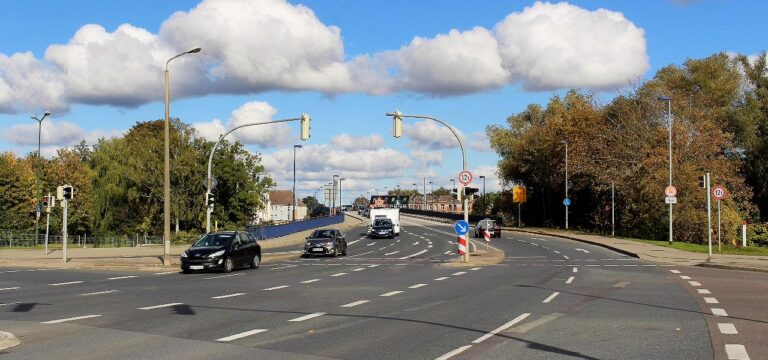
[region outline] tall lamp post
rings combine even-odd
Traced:
[[[336,197],[336,178],[340,177],[341,176],[337,174],[333,174],[335,175],[332,175],[332,182],[331,197],[331,201],[332,209],[331,214],[334,215],[336,214],[336,201],[335,203]]]
[[[562,140],[561,143],[565,144],[565,199],[566,199],[564,204],[565,210],[565,228],[567,231],[568,227],[569,205],[570,204],[568,196],[568,144],[569,144],[567,140]]]
[[[198,53],[202,50],[198,47],[179,54],[167,60],[165,64],[164,76],[165,92],[165,110],[164,133],[164,203],[163,207],[164,217],[163,225],[164,229],[164,251],[163,264],[167,266],[171,265],[170,254],[170,184],[170,129],[169,131],[170,123],[169,109],[170,93],[170,78],[168,66],[171,61],[184,55]]]
[[[342,192],[342,182],[347,179],[346,178],[340,177],[339,180],[339,207],[340,209],[343,205]]]
[[[668,184],[671,188],[672,184],[672,122],[673,120],[671,110],[671,98],[668,96],[659,96],[658,100],[667,102],[668,137],[669,169],[669,182]],[[669,205],[669,243],[672,244],[673,240],[673,205],[671,202]]]
[[[452,190],[455,191],[456,189],[456,180],[454,179],[450,179],[450,181],[452,184]],[[455,199],[452,199],[452,203],[453,207],[452,211],[454,211],[456,210],[456,206]]]
[[[482,179],[483,179],[483,205],[482,210],[484,216],[486,213],[486,205],[487,201],[486,194],[486,176],[484,175],[482,175],[478,177]]]
[[[430,187],[431,185],[430,195],[432,200],[430,206],[429,205],[429,210],[434,210],[435,197],[434,196],[434,185],[433,187],[434,182],[433,181],[429,181]]]
[[[302,148],[302,145],[293,145],[293,156],[293,190],[292,213],[292,220],[295,221],[296,219],[296,150]]]
[[[43,120],[52,114],[47,110],[41,118],[37,118],[37,116],[31,116],[32,119],[38,121],[38,138],[37,161],[37,165],[35,185],[36,189],[35,220],[35,245],[39,244],[38,243],[39,229],[39,219],[41,212],[41,191],[39,178],[40,176],[41,150],[41,125]]]

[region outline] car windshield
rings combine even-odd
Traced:
[[[373,226],[388,226],[392,224],[390,220],[388,219],[376,219]]]
[[[334,236],[334,230],[316,230],[311,234],[310,238],[315,238],[313,239],[322,238],[333,238]]]
[[[192,247],[214,247],[229,246],[232,242],[235,237],[235,235],[231,233],[227,234],[208,234],[196,242]]]

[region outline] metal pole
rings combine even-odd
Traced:
[[[68,236],[67,232],[68,206],[68,199],[62,199],[63,205],[63,221],[62,225],[63,229],[62,231],[63,237],[62,257],[65,264],[67,261],[67,246]]]
[[[721,242],[721,200],[717,199],[718,213],[718,251],[720,252],[722,251]]]
[[[42,195],[41,196],[40,180],[41,148],[41,129],[42,121],[51,114],[47,110],[42,117],[38,119],[35,115],[30,117],[38,122],[38,140],[36,172],[35,185],[36,192],[35,205],[35,245],[38,246],[39,228],[39,220],[41,209],[41,203],[40,199]]]
[[[339,206],[340,208],[343,206],[342,193],[342,183],[344,179],[345,178],[340,178],[339,181]]]
[[[427,201],[426,184],[426,177],[424,177],[423,179],[424,199],[423,197],[424,209],[427,210],[428,210]]]
[[[486,189],[486,178],[487,177],[483,176],[483,215],[487,214],[486,213],[487,200]]]
[[[336,213],[336,205],[335,207],[336,201],[336,177],[339,175],[333,175],[332,180],[331,198],[332,208],[331,215],[335,215]]]
[[[712,255],[712,242],[711,219],[711,195],[710,178],[710,174],[708,171],[705,176],[706,180],[707,204],[707,220],[708,243],[708,261],[711,261]]]
[[[293,147],[293,181],[293,187],[292,214],[292,220],[295,221],[296,219],[296,155],[297,147],[295,144]]]
[[[611,236],[615,236],[615,185],[613,181],[612,180],[611,187],[612,202],[611,209],[611,225],[612,227]]]
[[[165,106],[164,131],[164,196],[163,211],[164,215],[163,219],[164,251],[163,263],[166,267],[171,265],[170,254],[170,175],[170,149],[169,141],[170,136],[169,123],[169,104],[170,96],[169,73],[166,62],[166,68],[164,72],[164,76],[165,90],[164,94]]]
[[[565,198],[568,199],[568,143],[566,140],[565,145]],[[567,231],[568,227],[568,223],[569,207],[567,204],[565,207],[565,228]]]
[[[518,202],[518,219],[519,227],[522,227],[521,214],[521,202]]]
[[[45,245],[45,253],[47,256],[48,252],[48,243],[49,237],[50,217],[50,204],[51,198],[50,193],[48,193],[49,205],[47,209],[46,208],[47,217],[46,224]]]
[[[672,186],[672,125],[671,104],[671,100],[668,100],[668,110],[667,114],[668,120],[668,135],[669,169],[669,186]],[[672,244],[673,240],[673,204],[669,203],[669,243]]]

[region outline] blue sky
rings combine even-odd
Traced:
[[[766,30],[762,16],[768,12],[767,1],[577,1],[559,5],[517,1],[311,1],[282,3],[275,1],[218,4],[217,18],[195,30],[194,21],[168,21],[172,26],[160,29],[175,11],[190,12],[200,1],[137,1],[125,2],[83,1],[53,2],[7,2],[0,14],[0,151],[27,152],[33,150],[37,135],[29,116],[47,110],[46,99],[55,104],[53,122],[44,137],[44,155],[71,144],[77,137],[89,139],[118,134],[137,122],[163,117],[160,77],[162,62],[151,59],[199,45],[207,55],[172,63],[173,94],[172,115],[196,124],[218,124],[223,128],[241,121],[294,117],[305,111],[313,116],[312,138],[299,153],[299,186],[302,195],[310,194],[337,172],[345,176],[350,194],[361,194],[420,182],[423,177],[445,187],[460,169],[460,154],[451,141],[430,141],[430,136],[443,134],[429,125],[409,120],[405,138],[391,139],[391,123],[383,114],[398,108],[406,113],[432,115],[453,124],[466,137],[470,168],[489,177],[489,190],[497,189],[494,172],[497,156],[484,147],[482,133],[487,125],[503,124],[506,116],[521,111],[528,103],[542,103],[572,87],[597,91],[606,100],[632,78],[648,78],[660,67],[725,50],[750,55],[764,51]],[[65,45],[87,24],[99,24],[105,32],[88,31],[85,42],[116,33],[121,24],[131,24],[148,45],[126,55],[100,59],[99,66],[112,68],[111,73],[92,71],[101,53],[82,52],[77,46],[62,46],[54,57],[45,55],[52,45]],[[263,153],[268,167],[281,188],[289,186],[290,144],[299,143],[297,125],[288,128],[239,135],[252,151]],[[276,24],[238,22],[237,14],[255,5],[292,29],[281,41],[270,42]],[[39,66],[23,67],[28,61],[12,55],[29,51]],[[550,41],[564,48],[555,56],[541,45]],[[549,25],[531,20],[533,13],[553,19]],[[214,15],[199,9],[199,20],[209,21]],[[554,60],[571,52],[579,61]],[[238,24],[230,33],[215,25]],[[261,62],[265,53],[280,53],[268,62]],[[337,75],[338,68],[355,75],[350,77]],[[247,59],[237,59],[236,52],[248,53]],[[142,54],[141,49],[154,49],[155,55]],[[431,60],[439,71],[430,76]],[[264,74],[248,67],[265,66]],[[455,55],[464,60],[441,62]],[[295,61],[283,69],[278,64]],[[364,55],[370,62],[357,61]],[[308,19],[302,9],[311,11]],[[112,41],[120,46],[117,35]]]

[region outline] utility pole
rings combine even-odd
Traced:
[[[40,200],[41,196],[40,179],[41,147],[41,125],[43,120],[51,114],[49,111],[46,111],[43,116],[44,117],[38,119],[36,116],[31,116],[31,119],[38,121],[38,135],[37,164],[35,183],[36,190],[35,207],[35,245],[38,246],[39,228],[39,220],[41,213],[41,209]]]
[[[667,96],[661,96],[657,99],[661,101],[666,101],[668,106],[667,110],[668,130],[668,149],[669,159],[668,166],[669,168],[668,173],[669,179],[668,186],[672,187],[672,122],[673,120],[671,110],[671,98]],[[673,205],[671,202],[669,205],[669,236],[668,240],[671,245],[673,241]]]
[[[613,181],[612,180],[611,187],[611,194],[612,198],[611,211],[611,223],[612,229],[611,236],[615,236],[615,185]]]
[[[48,194],[48,205],[46,208],[46,216],[47,218],[46,223],[45,244],[45,254],[48,255],[49,228],[50,226],[50,217],[51,207],[53,207],[55,203],[55,198],[51,197],[50,192]]]
[[[293,206],[292,213],[292,220],[295,221],[296,219],[296,196],[297,198],[296,189],[296,151],[298,148],[302,148],[302,145],[294,145],[293,148],[293,183],[293,195],[292,208]]]
[[[712,255],[712,239],[711,216],[711,193],[710,174],[708,171],[705,175],[706,186],[707,198],[707,222],[708,244],[708,262],[711,261]]]
[[[482,212],[484,216],[486,213],[486,205],[487,201],[486,194],[486,176],[484,175],[482,175],[478,177],[482,179],[483,179],[483,201]]]

